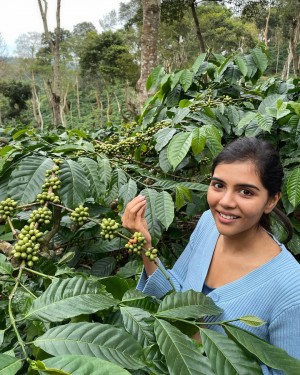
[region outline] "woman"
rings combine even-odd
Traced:
[[[207,199],[210,209],[203,214],[192,234],[188,245],[172,269],[167,271],[177,290],[182,291],[191,289],[205,293],[224,311],[220,316],[209,319],[209,321],[234,319],[246,315],[253,315],[259,317],[267,323],[259,327],[249,327],[240,322],[235,324],[261,337],[272,344],[285,350],[292,356],[300,359],[300,266],[292,255],[270,232],[269,213],[279,214],[276,205],[280,197],[283,171],[278,154],[267,142],[254,138],[240,138],[227,146],[213,162],[211,181],[208,190]],[[137,288],[147,294],[161,297],[171,290],[171,286],[159,269],[143,255],[144,269]],[[127,205],[122,220],[124,226],[133,231],[143,232],[147,242],[147,247],[151,248],[151,239],[144,216],[146,205],[145,197],[138,196]],[[291,227],[287,219],[280,215],[280,220],[286,227],[290,239]],[[282,372],[264,368],[264,374],[278,374]],[[220,330],[218,326],[213,326],[215,330]]]

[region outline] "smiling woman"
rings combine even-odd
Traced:
[[[210,209],[203,214],[196,227],[186,248],[171,270],[165,270],[178,291],[193,290],[203,292],[213,299],[224,311],[220,316],[208,318],[207,322],[235,319],[240,316],[255,315],[264,320],[267,324],[257,327],[247,327],[241,322],[236,322],[240,327],[248,330],[274,345],[286,350],[290,355],[300,359],[300,266],[289,251],[270,232],[270,213],[277,214],[276,204],[279,200],[283,173],[278,154],[267,142],[254,138],[240,138],[230,144],[218,155],[213,164],[211,181],[208,191],[208,202]],[[172,289],[162,272],[143,255],[144,269],[137,288],[143,292],[160,298]],[[139,195],[127,205],[122,220],[125,227],[132,231],[138,231],[143,233],[147,242],[147,247],[151,248],[151,238],[144,215],[146,206],[146,199]],[[289,234],[288,239],[292,235],[290,222],[281,214],[279,218]],[[263,365],[263,374],[283,374],[280,371],[268,368]],[[219,326],[211,326],[216,330],[222,330]]]

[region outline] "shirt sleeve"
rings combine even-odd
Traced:
[[[166,270],[163,264],[159,260],[159,264],[164,270],[174,285],[177,292],[182,290],[182,285],[185,279],[187,274],[190,261],[193,255],[196,250],[196,243],[195,239],[202,233],[205,226],[205,222],[207,221],[207,210],[201,217],[197,224],[197,225],[190,238],[189,242],[187,246],[176,262],[171,270]],[[164,296],[167,293],[172,290],[172,286],[163,273],[158,269],[152,274],[148,277],[146,273],[144,267],[141,276],[137,286],[137,289],[146,294],[160,298]]]

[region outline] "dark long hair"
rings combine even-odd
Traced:
[[[283,169],[278,152],[271,144],[264,140],[253,137],[241,137],[226,146],[213,161],[212,170],[212,176],[217,165],[224,163],[228,164],[239,161],[240,162],[251,161],[254,165],[262,183],[268,192],[270,198],[275,196],[276,193],[281,192],[281,188],[284,174]],[[271,212],[279,219],[287,234],[287,237],[284,242],[288,242],[291,238],[293,234],[293,230],[290,221],[285,214],[276,207]],[[268,231],[271,231],[270,214],[263,213],[259,224]]]

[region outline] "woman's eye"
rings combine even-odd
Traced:
[[[223,188],[223,184],[219,182],[212,182],[211,185],[212,186],[217,189],[219,189]]]
[[[251,191],[246,189],[243,189],[240,191],[242,195],[247,196],[252,196],[253,195]]]

